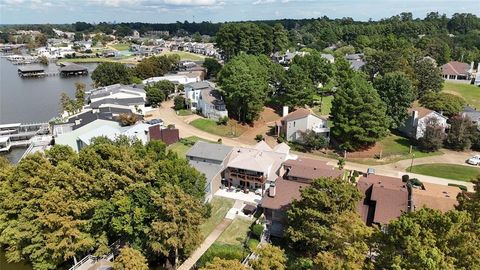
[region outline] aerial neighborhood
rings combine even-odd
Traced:
[[[424,17],[408,12],[366,20],[346,17],[302,19],[237,20],[230,22],[179,22],[174,23],[116,22],[52,24],[0,24],[1,100],[0,134],[0,270],[38,269],[141,270],[154,269],[205,270],[480,269],[480,32],[480,17],[477,13],[431,12]],[[84,9],[95,7],[104,12],[122,12],[133,9],[166,14],[186,9],[200,14],[207,10],[216,17],[223,8],[235,13],[245,4],[223,3],[214,8],[209,1],[138,1],[133,3],[93,1],[89,4],[72,3]],[[254,1],[253,7],[288,6],[292,9],[319,8],[317,1],[306,1],[304,8],[287,1]],[[15,11],[15,0],[0,7]]]

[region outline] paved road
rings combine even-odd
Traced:
[[[147,113],[153,115],[149,118],[160,118],[164,121],[166,125],[173,124],[179,129],[181,138],[192,136],[196,136],[211,141],[216,141],[221,138],[223,144],[231,146],[249,146],[249,143],[241,140],[218,136],[200,130],[188,124],[189,117],[179,117],[173,109],[173,101],[167,101],[159,108],[154,111]],[[411,160],[403,160],[393,164],[370,166],[351,162],[347,162],[345,168],[351,170],[365,171],[370,167],[375,168],[377,174],[394,177],[400,177],[405,174],[418,178],[425,182],[446,185],[449,183],[454,183],[463,185],[467,187],[469,191],[473,191],[473,184],[468,182],[458,181],[443,178],[421,175],[410,173],[406,173],[405,170],[410,164]],[[445,163],[464,164],[466,157],[471,156],[473,153],[460,153],[446,150],[444,155],[415,159],[415,164],[434,163]],[[306,156],[312,158],[326,161],[333,165],[337,165],[337,160],[304,153],[295,153],[301,156]],[[255,142],[253,140],[251,144]]]
[[[193,253],[177,270],[190,270],[196,263],[200,258],[208,249],[218,238],[225,229],[231,224],[232,220],[232,219],[225,218],[214,230],[205,240]]]

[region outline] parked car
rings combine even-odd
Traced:
[[[154,125],[160,124],[161,125],[163,124],[163,120],[161,119],[152,119],[148,121],[146,121],[147,124]]]
[[[480,155],[476,155],[467,160],[467,163],[473,165],[480,165]]]

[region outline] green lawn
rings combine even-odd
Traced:
[[[129,63],[133,63],[130,61],[128,61],[128,58],[117,59],[113,58],[108,58],[94,57],[92,58],[83,58],[63,59],[57,61],[60,63],[64,62],[83,63],[95,63],[112,62]]]
[[[480,175],[480,168],[470,167],[470,166],[451,164],[423,164],[421,165],[416,165],[412,167],[407,169],[407,171],[415,173],[432,176],[462,181],[470,181],[476,177]]]
[[[178,142],[171,145],[166,148],[176,153],[180,157],[186,157],[186,154],[191,147],[195,144],[195,142],[202,140],[203,141],[207,141],[203,139],[195,136],[191,136],[191,137],[184,138],[179,141]]]
[[[202,55],[187,52],[179,51],[174,51],[172,52],[164,52],[160,55],[169,55],[176,54],[180,56],[181,60],[199,61],[203,61],[206,57]]]
[[[194,114],[190,111],[192,110],[186,109],[180,109],[182,110],[178,110],[177,113],[180,116],[186,116]]]
[[[395,134],[391,134],[378,143],[381,151],[381,159],[373,157],[369,158],[349,158],[349,160],[359,163],[370,165],[378,165],[391,163],[406,159],[412,158],[412,154],[414,154],[416,158],[421,158],[430,156],[443,155],[443,153],[439,151],[429,153],[420,151],[414,146],[410,155],[410,146],[412,143],[409,139]],[[380,157],[380,152],[376,153],[371,154]]]
[[[474,107],[479,108],[480,108],[480,87],[468,84],[457,83],[449,82],[445,82],[444,84],[443,91],[444,91],[456,94],[462,96],[465,100],[467,104],[469,104]]]
[[[116,44],[110,46],[119,51],[124,51],[129,50],[130,46],[130,44],[126,43],[120,43]]]
[[[204,238],[206,238],[224,218],[229,209],[233,206],[234,200],[226,198],[218,197],[214,197],[211,202],[211,215],[209,219],[207,219],[205,223],[200,226],[200,231]]]
[[[252,225],[253,221],[248,219],[236,218],[225,230],[216,241],[216,243],[231,245],[239,246],[243,246],[246,239],[250,230],[250,226]]]
[[[227,137],[237,137],[244,133],[248,129],[232,120],[231,119],[227,125],[219,125],[214,121],[209,119],[205,119],[201,118],[202,119],[196,119],[189,124],[203,131],[220,136]]]
[[[323,116],[327,116],[330,114],[332,106],[333,96],[325,96],[327,97],[323,97],[322,104],[322,105],[317,106],[312,110],[318,115]],[[320,97],[317,97],[318,100],[320,100]]]

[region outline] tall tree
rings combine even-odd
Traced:
[[[341,216],[351,213],[348,217],[360,219],[354,215],[356,205],[362,197],[356,187],[347,182],[340,179],[322,178],[312,181],[312,185],[301,190],[301,199],[293,202],[290,208],[287,212],[288,222],[288,226],[286,230],[286,236],[296,250],[303,252],[311,257],[315,256],[320,252],[328,251],[332,252],[336,251],[334,245],[328,241],[336,237],[345,237],[341,239],[350,239],[349,235],[334,235],[334,233],[343,233],[350,230],[332,230],[337,223],[346,219]],[[363,234],[355,234],[360,241]],[[346,226],[357,223],[347,223]],[[354,243],[344,243],[345,246]],[[353,230],[348,233],[355,233]],[[364,229],[366,230],[366,224]]]
[[[443,85],[443,81],[442,74],[440,68],[438,68],[434,62],[427,58],[416,61],[414,64],[415,84],[417,89],[417,93],[418,97],[422,97],[424,95],[429,92],[441,92]]]
[[[425,130],[423,135],[418,141],[420,149],[427,152],[433,152],[439,150],[443,145],[443,141],[445,138],[444,128],[441,126],[436,118],[429,118],[425,124]]]
[[[234,270],[232,269],[239,270],[249,270],[249,268],[244,265],[240,262],[236,260],[226,260],[215,257],[213,261],[214,262],[209,263],[204,267],[199,270]]]
[[[166,186],[161,190],[161,194],[153,194],[153,200],[160,214],[161,219],[154,220],[148,232],[149,246],[154,252],[167,256],[169,264],[172,269],[176,269],[179,258],[184,255],[186,251],[191,249],[201,242],[201,236],[199,231],[199,227],[202,223],[204,214],[204,210],[195,199],[176,186]]]
[[[222,66],[217,60],[213,58],[207,57],[204,62],[202,66],[206,68],[207,70],[207,77],[210,78],[216,77],[219,71],[221,70]]]
[[[282,24],[278,23],[276,23],[273,27],[273,49],[275,52],[279,51],[283,51],[287,49],[288,47],[289,42],[288,37],[288,33],[285,29]]]
[[[443,214],[439,211],[426,208],[403,215],[397,220],[390,223],[385,231],[379,234],[378,246],[376,260],[376,268],[381,269],[475,269],[480,267],[480,250],[477,248],[480,244],[480,232],[478,226],[473,226],[471,217],[465,212],[459,212],[454,210]]]
[[[458,198],[457,198],[459,203],[457,207],[458,210],[468,212],[471,216],[474,224],[480,224],[480,174],[476,179],[472,180],[474,187],[474,193],[468,193],[464,192],[459,194]]]
[[[285,264],[287,260],[283,250],[275,246],[268,244],[260,246],[254,250],[255,255],[256,253],[256,258],[250,261],[249,260],[249,265],[255,270],[282,270],[286,269]]]
[[[458,114],[463,108],[466,102],[462,97],[453,94],[447,93],[441,92],[443,93],[428,92],[423,95],[419,100],[420,104],[425,107],[435,111],[440,112],[448,116],[452,116]]]
[[[477,126],[472,121],[469,117],[463,117],[459,115],[455,115],[449,119],[450,127],[446,139],[446,146],[452,149],[462,151],[466,150],[471,148],[475,141],[480,135],[480,131],[478,131]]]
[[[115,258],[113,266],[114,270],[149,270],[146,258],[142,254],[141,252],[130,247],[124,247],[120,249],[120,255]]]
[[[387,106],[387,114],[391,119],[391,127],[394,128],[400,127],[408,116],[407,110],[415,99],[416,95],[411,83],[407,76],[404,73],[396,72],[394,73],[388,73],[383,76],[377,77],[374,82],[374,87]]]
[[[316,88],[320,84],[325,85],[329,81],[333,75],[334,70],[332,65],[325,59],[321,55],[321,54],[316,51],[312,51],[304,56],[296,56],[293,60],[293,64],[298,66],[303,69],[304,73],[306,73],[310,79],[313,83]]]
[[[313,83],[303,68],[298,65],[294,64],[287,71],[285,83],[282,87],[281,97],[284,101],[284,105],[291,107],[303,106],[312,104],[315,93],[315,87]]]
[[[361,76],[361,75],[357,74],[342,83],[336,94],[332,104],[331,120],[335,123],[332,129],[333,138],[340,144],[340,147],[346,150],[354,150],[371,146],[388,134],[389,120],[386,114],[387,109],[385,104],[372,86]]]
[[[102,63],[98,65],[92,74],[92,79],[96,86],[106,86],[116,84],[118,83],[123,84],[129,84],[130,82],[131,76],[129,68],[125,65],[120,63],[110,62],[105,62],[107,63]]]
[[[229,113],[241,121],[246,122],[252,122],[258,118],[260,113],[263,109],[264,104],[267,96],[268,86],[268,80],[267,69],[261,64],[256,56],[242,54],[234,58],[226,64],[219,74],[219,83],[224,94],[226,103]]]

